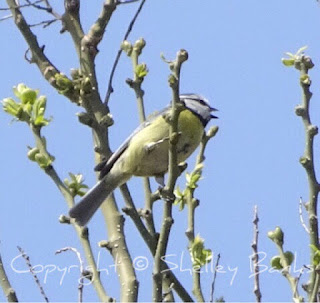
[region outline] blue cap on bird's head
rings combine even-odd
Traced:
[[[180,101],[184,103],[187,108],[197,115],[200,119],[204,126],[206,126],[209,121],[213,118],[214,119],[219,118],[216,116],[211,114],[211,112],[216,111],[218,110],[210,106],[209,101],[204,97],[200,95],[196,94],[181,94],[180,97]]]

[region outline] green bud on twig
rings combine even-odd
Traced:
[[[295,112],[297,116],[301,116],[305,115],[305,108],[303,106],[299,105],[298,104],[295,108]]]
[[[313,256],[313,264],[314,266],[318,266],[320,263],[320,252],[319,248],[318,248],[314,245],[311,244],[310,246],[314,253]]]
[[[32,104],[34,103],[36,99],[38,94],[38,90],[33,90],[22,83],[19,84],[13,88],[13,93],[14,91],[15,96],[21,100],[22,104],[26,104],[28,103]]]
[[[63,74],[62,73],[58,73],[56,74],[55,75],[55,80],[57,87],[59,93],[64,95],[73,90],[73,82],[69,79]]]
[[[45,155],[39,152],[35,156],[35,161],[39,164],[40,168],[45,169],[46,169],[52,164],[53,160],[52,161],[51,157]]]
[[[284,257],[286,258],[287,265],[290,266],[294,260],[294,255],[291,251],[287,251],[284,253]]]
[[[74,198],[77,195],[81,196],[81,197],[85,195],[86,191],[86,190],[83,189],[88,189],[88,187],[87,185],[82,182],[84,182],[83,175],[81,174],[75,174],[69,173],[70,179],[69,181],[67,178],[64,181],[65,185],[67,186],[71,193]]]
[[[280,256],[275,256],[271,259],[270,263],[273,268],[279,270],[283,269],[283,266],[281,264],[281,260]]]
[[[144,39],[142,38],[139,39],[134,43],[133,50],[139,54],[137,55],[140,55],[142,51],[143,48],[145,47],[146,43]]]
[[[219,129],[219,127],[217,126],[212,126],[208,131],[206,134],[206,136],[210,138],[214,137],[217,133]]]
[[[28,158],[32,161],[36,161],[35,157],[37,153],[38,154],[40,152],[38,148],[34,147],[36,148],[31,148],[28,152],[27,154]]]
[[[132,45],[129,41],[125,40],[121,43],[121,50],[122,50],[128,55],[126,56],[131,56],[132,50],[133,49]]]
[[[284,235],[282,229],[280,227],[276,227],[274,231],[269,231],[267,235],[272,241],[281,246],[283,245],[284,241]]]
[[[300,80],[301,84],[306,85],[311,85],[311,81],[309,76],[308,74],[304,74],[300,76]]]

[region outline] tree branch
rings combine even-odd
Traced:
[[[253,222],[254,228],[254,232],[252,244],[251,246],[253,250],[252,258],[254,275],[254,293],[256,298],[256,302],[261,302],[261,294],[259,278],[259,265],[258,242],[259,229],[258,228],[259,217],[258,216],[258,209],[256,205],[254,208],[254,217]]]
[[[104,104],[108,104],[110,97],[114,90],[113,87],[112,81],[119,61],[122,53],[122,49],[120,48],[116,56],[109,78],[108,86],[106,95],[104,100]],[[144,5],[146,0],[142,0],[135,14],[130,23],[126,32],[124,36],[123,41],[127,40],[139,15]]]
[[[215,286],[217,274],[217,269],[219,264],[220,258],[220,252],[217,256],[217,258],[215,266],[214,275],[213,280],[211,285],[210,302],[213,302],[214,296]]]
[[[55,88],[59,91],[59,87],[56,81],[55,76],[61,73],[49,60],[44,53],[44,47],[40,47],[36,37],[31,30],[18,6],[16,5],[15,0],[6,0],[8,5],[10,9],[16,25],[20,31],[27,43],[31,52],[31,62],[37,65],[44,78]],[[68,98],[73,102],[77,103],[79,98],[79,97],[72,89],[64,94]]]
[[[162,290],[162,273],[161,271],[163,267],[162,263],[166,253],[170,231],[173,223],[172,212],[172,205],[175,199],[174,193],[173,193],[176,181],[180,172],[178,167],[176,146],[178,138],[178,119],[180,111],[178,107],[180,103],[179,92],[180,72],[182,64],[188,59],[188,53],[184,50],[180,50],[177,54],[176,60],[170,62],[169,65],[172,73],[169,77],[169,83],[172,90],[172,108],[170,116],[169,145],[169,154],[168,177],[168,183],[162,191],[164,195],[165,193],[163,216],[163,221],[157,246],[156,252],[154,258],[154,264],[153,277],[154,281],[153,286],[153,300],[157,302],[161,302],[163,297]]]
[[[39,280],[34,270],[32,265],[31,264],[29,256],[26,254],[22,248],[18,246],[17,249],[18,247],[19,252],[20,252],[22,257],[24,258],[27,265],[29,269],[29,270],[33,277],[39,289],[41,294],[46,302],[49,302],[49,300],[42,286],[41,285]]]
[[[9,303],[10,302],[18,302],[18,299],[15,291],[12,287],[7,275],[3,264],[1,254],[0,256],[0,284],[3,291]]]
[[[314,160],[314,138],[318,131],[318,127],[312,124],[309,111],[309,107],[312,94],[310,90],[311,81],[308,74],[309,70],[314,66],[310,58],[302,54],[302,55],[296,58],[295,62],[295,66],[300,72],[300,83],[302,90],[302,103],[296,107],[295,111],[297,115],[301,117],[304,125],[306,142],[305,147],[304,154],[300,159],[300,163],[305,169],[307,175],[309,186],[309,201],[308,205],[309,223],[310,244],[319,249],[319,237],[317,209],[320,186],[317,180],[315,171]],[[316,269],[311,272],[310,284],[309,301],[314,302],[317,300],[317,296],[320,284],[319,273]],[[313,264],[314,250],[310,249],[311,264]]]
[[[100,274],[98,270],[94,256],[88,236],[88,231],[87,226],[83,228],[79,226],[74,222],[71,222],[77,233],[85,253],[86,259],[92,271],[92,282],[94,286],[101,301],[113,301],[112,298],[108,296],[103,286],[100,278]],[[74,207],[74,198],[67,187],[65,185],[60,178],[52,165],[49,165],[45,170],[46,174],[51,178],[56,185],[66,201],[69,208]],[[35,139],[36,145],[40,152],[48,157],[51,156],[48,151],[44,140],[40,132],[40,128],[36,128],[31,126],[31,129]]]
[[[83,288],[84,284],[83,283],[86,273],[84,270],[84,263],[81,257],[81,255],[79,251],[75,248],[71,247],[67,247],[57,250],[55,254],[59,254],[63,252],[70,251],[71,251],[75,253],[78,259],[79,263],[80,276],[78,288],[78,301],[79,303],[83,302]]]

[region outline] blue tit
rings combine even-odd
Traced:
[[[69,213],[70,217],[75,219],[78,224],[82,226],[86,225],[93,215],[110,194],[119,186],[125,183],[133,176],[153,176],[161,180],[168,169],[169,129],[168,116],[172,108],[169,106],[161,111],[153,115],[136,129],[113,154],[108,160],[100,163],[95,169],[101,173],[99,177],[100,181],[91,189],[86,194],[78,204],[71,208]],[[178,141],[176,146],[177,152],[178,163],[185,161],[195,150],[200,143],[204,133],[204,129],[211,118],[218,118],[210,113],[217,110],[211,107],[205,98],[196,94],[184,94],[180,96],[180,101],[183,107],[179,114],[178,121]]]

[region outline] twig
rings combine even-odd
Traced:
[[[97,20],[91,27],[87,35],[85,35],[81,24],[79,11],[80,1],[70,0],[65,0],[65,6],[66,10],[63,19],[65,22],[65,29],[69,31],[72,37],[78,55],[80,66],[80,71],[90,84],[89,91],[81,93],[81,103],[93,120],[92,130],[95,149],[95,160],[96,164],[100,163],[102,159],[108,159],[111,155],[108,138],[108,129],[109,125],[105,122],[109,117],[109,110],[104,106],[100,96],[94,59],[97,52],[97,46],[116,6],[115,0],[105,0],[102,10]],[[106,199],[107,203],[102,203],[101,207],[108,235],[109,249],[116,265],[115,268],[119,277],[120,291],[120,301],[136,301],[138,294],[138,283],[124,233],[124,219],[119,210],[113,195],[111,195]],[[107,299],[100,299],[104,301]]]
[[[314,161],[314,138],[318,133],[318,128],[312,124],[309,111],[312,94],[310,90],[311,82],[308,72],[314,65],[311,58],[303,54],[295,58],[294,66],[300,71],[300,84],[302,91],[302,103],[295,108],[296,114],[301,117],[305,131],[305,141],[306,141],[304,153],[300,160],[301,165],[305,168],[309,185],[309,201],[308,206],[310,245],[319,248],[319,233],[317,208],[320,186],[316,176]],[[318,270],[313,270],[310,275],[310,283],[309,302],[316,302],[320,283],[319,274]],[[313,264],[314,250],[310,247],[310,254],[311,264]]]
[[[84,282],[83,284],[84,276],[84,263],[81,257],[81,255],[79,251],[75,248],[71,247],[66,247],[59,250],[57,250],[55,254],[59,254],[63,252],[70,251],[74,252],[76,255],[78,259],[80,266],[79,268],[80,272],[80,276],[78,288],[78,301],[79,303],[83,302],[83,292]]]
[[[0,256],[0,284],[3,291],[9,303],[10,302],[18,302],[18,299],[15,291],[12,287],[7,275],[3,264],[1,254]]]
[[[112,83],[115,72],[122,53],[122,51],[121,47],[118,51],[110,74],[109,79],[107,91],[104,101],[104,104],[108,104],[110,97],[110,96],[113,92],[114,91]],[[128,28],[124,36],[123,41],[126,40],[129,36],[138,17],[146,1],[147,0],[142,0],[133,18],[129,24]]]
[[[117,5],[125,4],[129,4],[140,1],[141,0],[117,0]]]
[[[0,22],[3,21],[7,20],[13,17],[11,13],[10,15],[4,16],[0,18]]]
[[[59,20],[56,19],[53,19],[49,20],[45,20],[38,23],[28,25],[31,27],[35,27],[43,25],[43,28],[45,28],[49,26],[55,22]]]
[[[46,11],[47,12],[55,17],[55,19],[60,20],[62,19],[62,16],[58,14],[58,13],[54,11],[48,0],[43,0],[40,2],[44,2],[46,5],[46,7],[41,6],[36,4],[36,2],[32,3],[31,2],[30,0],[24,0],[32,6],[37,9]]]
[[[179,175],[179,170],[177,160],[177,152],[176,147],[178,135],[178,119],[180,111],[179,104],[180,101],[179,94],[180,72],[182,64],[188,59],[188,53],[184,50],[180,50],[177,54],[176,59],[169,64],[172,73],[169,77],[169,83],[172,90],[172,108],[170,117],[169,144],[168,183],[162,191],[162,194],[166,196],[164,200],[163,221],[162,226],[154,259],[154,264],[153,277],[154,281],[153,286],[153,300],[159,302],[162,300],[162,277],[163,259],[166,253],[170,233],[173,222],[172,213],[172,207],[175,197],[173,192],[176,181]]]
[[[43,2],[45,0],[39,0],[35,1],[35,2],[22,5],[19,5],[16,7],[20,9],[21,8],[29,7],[35,4]],[[11,10],[10,6],[9,8],[0,8],[0,11],[9,11]]]
[[[140,123],[145,122],[146,118],[144,103],[143,97],[144,95],[144,91],[142,88],[142,83],[145,77],[139,77],[136,72],[136,70],[139,64],[139,58],[146,43],[145,43],[144,39],[141,38],[134,43],[130,56],[132,64],[133,76],[133,80],[129,79],[125,82],[134,90],[136,97],[139,116]],[[145,219],[148,230],[154,238],[156,232],[155,227],[153,215],[153,202],[151,195],[151,190],[150,179],[147,177],[143,178],[145,197],[145,209],[148,213],[148,216],[145,216]]]
[[[120,189],[123,196],[126,206],[123,210],[128,216],[130,216],[137,228],[144,240],[153,256],[155,255],[156,251],[156,246],[155,239],[150,232],[146,228],[140,217],[138,212],[131,197],[130,192],[125,184],[120,187]],[[164,265],[163,271],[170,283],[168,283],[176,292],[181,299],[185,302],[192,302],[192,298],[187,291],[176,277],[172,271],[171,271],[166,263],[162,264]]]
[[[219,265],[220,257],[220,252],[217,256],[217,258],[215,266],[214,275],[213,280],[211,285],[210,302],[213,302],[214,293],[216,280],[217,274],[217,269]]]
[[[98,294],[101,301],[109,301],[113,299],[108,296],[101,281],[99,272],[96,263],[90,242],[88,238],[88,228],[82,228],[73,222],[73,226],[77,233],[84,250],[87,261],[92,270],[92,275],[93,277],[92,282]],[[57,173],[52,165],[45,170],[46,174],[50,177],[66,200],[68,207],[71,208],[74,204],[74,198]],[[41,135],[39,128],[31,127],[34,137],[36,143],[36,147],[45,155],[49,157],[50,155],[47,150],[47,146]]]
[[[299,291],[297,286],[298,280],[298,279],[291,274],[290,268],[292,261],[293,263],[294,257],[293,255],[290,251],[286,252],[284,250],[284,234],[281,228],[280,227],[276,227],[274,231],[270,231],[268,232],[268,236],[275,244],[278,250],[279,254],[280,255],[275,257],[279,258],[279,264],[277,265],[272,265],[276,268],[281,270],[281,274],[287,279],[290,286],[292,292],[293,300],[295,303],[299,303],[304,302],[304,299],[299,295]],[[291,257],[289,255],[290,253]]]
[[[22,256],[25,260],[30,272],[32,275],[39,289],[41,294],[46,302],[49,302],[49,300],[42,286],[41,285],[39,280],[36,274],[33,269],[33,265],[32,267],[29,256],[27,255],[21,247],[17,246],[18,249]]]
[[[37,38],[31,30],[22,13],[18,6],[16,5],[15,0],[6,0],[9,7],[13,16],[15,23],[17,27],[23,36],[27,43],[31,53],[31,62],[36,63],[39,69],[43,76],[54,88],[59,89],[54,76],[61,73],[50,61],[46,56],[43,51],[43,47],[40,46],[37,40]],[[79,98],[78,94],[71,90],[63,94],[73,102],[78,103]]]
[[[303,211],[302,204],[303,206],[302,197],[300,197],[299,206],[299,215],[300,221],[302,226],[309,235],[310,232],[304,221],[303,216]]]
[[[194,243],[195,235],[195,211],[199,204],[199,200],[195,199],[194,194],[198,185],[194,184],[191,185],[187,183],[188,193],[185,198],[188,209],[188,227],[185,233],[189,241],[189,248],[191,248]],[[200,149],[198,154],[196,160],[195,166],[193,172],[190,174],[199,174],[199,180],[202,173],[203,162],[205,159],[204,155],[206,146],[210,139],[214,137],[218,131],[218,127],[214,126],[206,133],[204,133],[200,144]],[[196,297],[197,301],[201,302],[205,301],[202,291],[201,284],[201,279],[200,272],[194,269],[192,273],[193,277],[193,292]]]
[[[259,265],[258,242],[258,238],[259,232],[258,225],[259,219],[258,214],[258,210],[257,205],[255,205],[254,210],[254,217],[253,222],[254,228],[254,232],[252,244],[251,246],[253,250],[252,259],[254,275],[254,293],[256,298],[256,302],[261,302],[261,297],[262,297],[260,288],[259,275]]]

